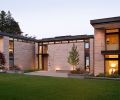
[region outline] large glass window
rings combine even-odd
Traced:
[[[39,69],[42,70],[42,55],[39,55]]]
[[[48,50],[48,46],[46,45],[43,45],[39,46],[39,55],[38,53],[39,57],[38,55],[39,59],[39,66],[38,64],[39,70],[43,70],[44,68],[45,63],[44,65],[45,59],[45,55],[47,55]]]
[[[84,48],[85,50],[85,70],[89,72],[90,70],[90,45],[89,40],[85,40]]]
[[[119,56],[117,55],[105,55],[105,65],[106,75],[110,75],[116,73],[118,73],[118,69],[119,63],[118,65],[119,60]]]
[[[85,44],[85,48],[89,48],[89,43],[87,41]]]
[[[39,46],[39,54],[42,54],[42,46]]]
[[[106,71],[106,75],[110,75],[116,73],[118,73],[118,60],[107,60],[105,61]]]
[[[46,45],[44,46],[43,47],[43,54],[47,54],[48,50],[48,46]]]
[[[89,73],[90,69],[90,60],[89,56],[87,57],[85,57],[85,63],[86,71],[88,71]]]
[[[39,54],[47,54],[48,48],[49,47],[45,45],[43,46],[39,46]]]
[[[9,43],[9,66],[12,67],[14,66],[14,44],[13,39],[10,38]]]
[[[119,35],[117,34],[110,34],[108,35],[107,33],[106,38],[106,49],[109,50],[119,50]]]

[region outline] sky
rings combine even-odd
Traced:
[[[12,15],[17,22],[19,22],[21,29],[24,33],[22,34],[29,34],[29,36],[35,36],[40,39],[41,38],[46,38],[58,36],[73,35],[79,35],[90,34],[94,34],[94,32],[93,28],[90,24],[90,20],[104,18],[120,16],[120,0],[0,0],[0,10],[9,11],[13,14]]]

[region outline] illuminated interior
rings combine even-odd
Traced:
[[[39,55],[39,69],[42,70],[42,55]]]
[[[105,61],[106,69],[106,75],[110,75],[116,73],[118,73],[118,60],[107,60]]]
[[[105,58],[118,58],[118,55],[105,55]]]
[[[120,59],[120,57],[118,51],[119,53],[118,49],[119,51],[119,37],[120,39],[119,33],[119,29],[108,29],[110,30],[106,30],[105,40],[106,46],[106,51],[113,51],[108,55],[109,54],[105,55],[105,71],[106,75],[116,74],[114,73],[120,74],[119,70],[118,72],[119,68],[120,64],[119,65]]]
[[[9,40],[9,65],[10,67],[14,66],[14,52],[13,54],[14,50],[14,44],[13,39],[11,40]]]
[[[39,55],[38,53],[39,57],[38,55],[39,62],[38,69],[41,70],[45,70],[47,63],[47,56],[46,56],[48,51],[48,47],[46,45],[42,46],[43,45],[39,46]]]
[[[108,34],[110,35],[106,35],[106,49],[109,50],[118,50],[119,48],[119,35],[117,34]]]

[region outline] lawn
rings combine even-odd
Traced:
[[[120,100],[120,81],[104,80],[84,80],[69,78],[57,78],[49,77],[31,76],[24,75],[8,74],[0,74],[0,100]]]

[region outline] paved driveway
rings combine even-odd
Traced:
[[[65,73],[52,71],[37,71],[33,72],[25,73],[27,75],[33,75],[46,76],[59,77],[68,77],[68,73],[67,72]]]

